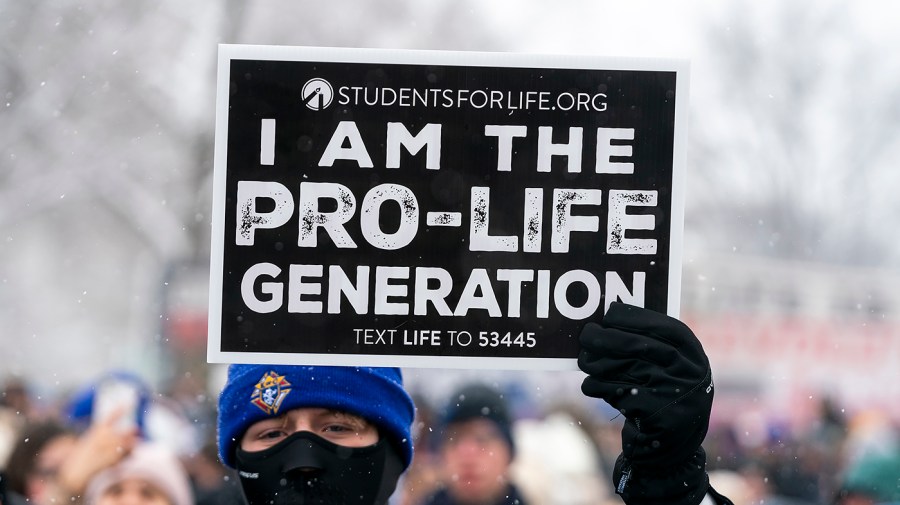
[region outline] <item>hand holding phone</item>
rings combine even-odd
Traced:
[[[92,424],[103,423],[116,415],[114,427],[121,432],[134,431],[138,425],[139,393],[137,384],[117,379],[108,379],[99,384],[95,393],[92,414]]]

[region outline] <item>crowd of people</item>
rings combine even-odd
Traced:
[[[8,377],[0,397],[0,496],[2,505],[77,503],[96,505],[149,504],[187,505],[242,504],[243,500],[229,473],[217,460],[214,442],[203,445],[214,423],[215,403],[206,401],[202,395],[189,398],[178,391],[182,380],[163,391],[155,391],[137,374],[117,370],[102,374],[81,388],[56,397],[37,396],[28,383],[17,377]],[[115,383],[120,391],[132,391],[131,395],[112,392],[113,400],[101,398]],[[119,405],[104,406],[115,399]]]
[[[177,394],[172,387],[161,393],[148,391],[143,427],[124,431],[115,429],[118,412],[104,422],[90,422],[74,397],[38,402],[19,378],[7,377],[0,398],[0,462],[3,505],[60,503],[78,495],[85,504],[154,503],[177,505],[244,504],[236,472],[219,462],[215,439],[215,399],[198,390],[196,395]],[[541,504],[619,503],[607,479],[620,448],[618,432],[622,424],[581,405],[553,405],[539,416],[519,417],[504,395],[505,384],[466,384],[448,396],[446,405],[433,405],[423,396],[416,397],[415,457],[392,502],[401,505],[475,503],[481,495],[521,497],[522,503]],[[849,505],[900,502],[900,429],[888,418],[873,411],[846,414],[832,404],[825,404],[819,419],[800,433],[779,432],[774,426],[767,442],[748,447],[735,426],[723,425],[712,430],[705,441],[711,480],[716,488],[736,503],[798,505],[829,504]],[[176,415],[194,442],[177,446],[146,423],[150,413],[160,409]],[[141,493],[147,502],[113,501],[129,493]],[[555,463],[553,450],[567,454],[567,463]]]
[[[511,383],[462,382],[436,403],[421,395],[414,400],[404,388],[399,369],[251,365],[231,366],[221,396],[209,395],[189,373],[157,391],[135,373],[112,371],[54,401],[38,400],[21,377],[7,377],[0,398],[0,505],[75,503],[87,505],[174,505],[307,503],[302,487],[316,486],[316,503],[390,503],[396,505],[575,505],[627,503],[697,503],[708,492],[705,503],[733,503],[779,505],[866,505],[900,503],[900,434],[896,421],[875,412],[847,412],[825,401],[817,420],[802,430],[771,430],[764,443],[748,444],[737,427],[720,423],[707,432],[711,394],[688,399],[677,383],[694,372],[661,373],[680,395],[676,402],[610,386],[599,370],[611,369],[606,352],[582,356],[578,364],[588,373],[583,404],[547,405],[545,411],[522,413],[509,393]],[[675,403],[690,412],[695,400],[702,420],[671,410],[663,424],[653,425],[654,415]],[[608,399],[622,415],[609,416],[596,398]],[[700,369],[701,384],[708,394],[713,389],[709,373]],[[680,487],[695,487],[701,494],[677,496]],[[639,375],[644,363],[633,362],[629,373]],[[669,489],[664,497],[651,494],[659,489]],[[609,334],[596,341],[609,345]]]

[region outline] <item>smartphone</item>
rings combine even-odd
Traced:
[[[137,425],[139,402],[139,391],[137,385],[124,380],[109,379],[100,383],[95,392],[92,413],[92,424],[106,420],[116,412],[122,412],[115,425],[117,429],[124,431],[136,429]]]

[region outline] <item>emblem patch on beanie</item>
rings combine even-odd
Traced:
[[[291,391],[291,384],[286,380],[284,376],[280,376],[274,371],[270,371],[262,377],[256,385],[251,397],[251,402],[268,414],[272,414],[277,413],[284,399]]]

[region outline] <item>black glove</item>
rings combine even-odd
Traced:
[[[605,400],[627,418],[622,433],[623,452],[616,464],[614,484],[627,503],[657,503],[697,505],[708,490],[704,453],[701,445],[707,433],[713,398],[713,385],[709,362],[700,343],[687,326],[675,319],[660,313],[616,302],[611,305],[601,324],[587,323],[580,336],[582,350],[578,359],[579,366],[588,376],[582,384],[583,394]]]

